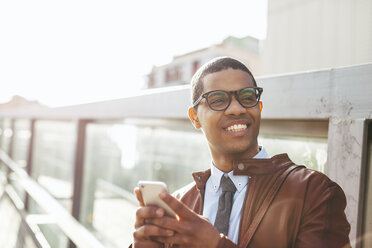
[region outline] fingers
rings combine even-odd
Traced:
[[[133,248],[163,248],[164,246],[163,244],[149,240],[137,240],[139,241],[134,241],[133,246]]]
[[[194,212],[181,202],[166,192],[159,193],[159,196],[162,200],[172,208],[180,218],[179,219],[166,216],[163,209],[157,207],[151,206],[140,207],[137,211],[137,217],[136,230],[134,234],[135,241],[150,240],[156,244],[160,243],[181,245],[185,247],[201,247],[205,248],[210,247],[216,247],[220,236],[218,230],[204,217]]]
[[[144,203],[140,189],[137,187],[135,188],[134,189],[134,193],[136,197],[139,202],[140,206],[144,206],[145,205]]]
[[[176,219],[172,217],[165,216],[162,218],[155,218],[147,219],[145,220],[145,224],[149,224],[158,226],[166,229],[170,229],[173,230],[177,232],[184,232],[184,230],[187,225],[185,225],[186,221],[179,221]]]
[[[162,228],[157,226],[151,225],[145,225],[136,229],[136,230],[133,234],[134,239],[137,240],[150,240],[151,237],[161,236],[162,237],[167,237],[172,236],[174,235],[174,231]]]
[[[158,227],[149,225],[144,225],[134,231],[133,236],[134,239],[133,248],[163,248],[164,246],[163,244],[156,241],[154,237],[168,237],[174,235],[174,232],[170,230],[163,229]]]
[[[144,223],[148,219],[159,218],[164,217],[165,212],[164,209],[154,206],[145,206],[137,208],[136,214],[135,231],[133,232],[134,244],[133,248],[143,248],[152,247],[150,248],[164,247],[163,245],[151,239],[154,237],[160,236],[161,237],[168,237],[174,235],[174,231],[170,230],[157,226]]]
[[[192,243],[191,236],[178,235],[176,232],[175,235],[169,237],[159,236],[153,238],[153,240],[158,241],[156,242],[171,244],[185,245],[185,244],[189,245]]]
[[[177,199],[171,195],[167,192],[163,191],[163,192],[159,194],[159,197],[173,209],[180,218],[182,220],[191,220],[195,218],[196,214],[185,205]]]
[[[136,217],[135,228],[137,228],[145,224],[145,219],[150,218],[159,218],[163,217],[165,213],[163,209],[153,206],[146,206],[142,207],[139,207],[136,212]]]
[[[160,226],[166,229],[170,229],[175,231],[174,235],[168,236],[159,236],[153,237],[153,240],[163,243],[167,243],[180,245],[183,247],[201,247],[205,248],[210,247],[216,247],[220,237],[220,233],[207,219],[200,217],[192,221],[178,221],[173,218],[165,218],[158,219],[146,220],[146,224],[148,220],[149,221],[156,226]],[[178,222],[175,224],[173,223]]]

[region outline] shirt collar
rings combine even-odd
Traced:
[[[211,166],[211,177],[213,188],[214,191],[217,192],[220,186],[221,177],[226,173],[222,171],[217,168],[212,161]],[[230,178],[234,184],[238,192],[241,192],[248,182],[249,176],[235,175],[233,175],[233,170],[227,173]],[[260,151],[253,157],[255,159],[270,158],[265,149],[263,146],[259,146]]]
[[[270,157],[263,146],[259,146],[259,150],[261,150],[252,158],[257,159],[265,159],[270,158]]]

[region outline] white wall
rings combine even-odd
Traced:
[[[325,68],[351,65],[372,62],[372,0],[268,0],[268,25],[267,38],[264,44],[263,55],[263,75]]]

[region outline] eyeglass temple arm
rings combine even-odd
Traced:
[[[199,104],[203,97],[203,95],[202,95],[193,103],[192,107],[194,108]]]

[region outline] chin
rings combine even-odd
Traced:
[[[239,156],[243,155],[249,151],[249,148],[247,147],[236,147],[228,149],[229,153],[234,155]]]
[[[230,147],[229,151],[231,152],[229,153],[238,156],[251,155],[250,153],[252,153],[252,156],[255,156],[257,152],[257,146],[259,145],[251,145],[245,144],[247,145],[240,146]]]

